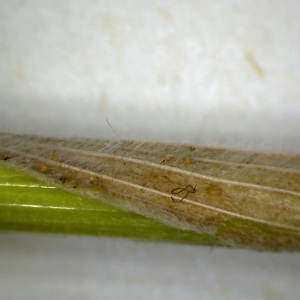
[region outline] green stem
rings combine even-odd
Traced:
[[[172,242],[185,243],[209,245],[214,245],[214,239],[207,234],[200,234],[189,231],[185,231],[176,229],[139,215],[125,211],[99,201],[79,196],[50,186],[27,175],[13,169],[4,163],[0,163],[0,230],[5,231],[18,231],[41,232],[68,234],[82,234],[113,237],[119,237],[158,241],[168,241]]]

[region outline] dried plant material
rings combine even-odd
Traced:
[[[265,154],[181,145],[146,142],[81,139],[69,139],[47,138],[31,136],[2,134],[0,138],[0,156],[11,164],[61,188],[100,200],[143,215],[180,229],[209,234],[215,238],[217,244],[235,247],[244,247],[262,250],[286,250],[293,251],[300,250],[300,156],[293,156],[274,154]]]

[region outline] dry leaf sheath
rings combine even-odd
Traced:
[[[20,135],[0,134],[0,154],[2,159],[22,170],[64,189],[100,200],[143,215],[180,229],[211,234],[218,243],[227,246],[252,248],[260,250],[277,250],[300,251],[300,155],[293,156],[274,154],[265,154],[181,145],[146,142],[85,139],[62,139]]]

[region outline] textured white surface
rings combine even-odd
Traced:
[[[34,132],[38,131],[43,134],[70,134],[98,136],[112,135],[105,122],[108,117],[121,137],[160,139],[235,146],[296,151],[300,145],[298,136],[300,104],[299,100],[300,62],[299,50],[300,6],[298,1],[213,1],[150,1],[42,1],[3,1],[0,8],[1,31],[1,73],[0,89],[1,97],[0,130]]]
[[[0,234],[1,243],[0,254],[0,286],[3,299],[28,299],[208,299],[298,299],[300,291],[299,282],[299,275],[300,263],[298,254],[287,254],[255,253],[248,251],[166,244],[140,243],[135,241],[82,237],[21,234]]]
[[[123,1],[119,0],[105,1],[31,1],[21,0],[0,2],[0,131],[8,131],[54,135],[76,135],[116,138],[106,122],[107,117],[120,138],[154,139],[277,151],[299,152],[300,102],[300,35],[300,4],[297,0],[232,1]],[[298,281],[300,273],[299,254],[270,254],[236,250],[216,249],[211,253],[208,248],[103,239],[13,234],[0,234],[0,294],[7,299],[93,299],[97,298],[158,299],[177,298],[204,299],[296,299],[300,292]]]

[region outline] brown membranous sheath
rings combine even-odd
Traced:
[[[22,135],[0,134],[0,158],[17,168],[66,190],[106,202],[130,211],[135,212],[177,228],[211,235],[222,245],[236,247],[244,247],[261,250],[277,250],[300,251],[300,156],[275,154],[257,153],[184,145],[134,141],[117,141],[101,139],[82,139],[76,138],[68,139],[50,138]]]

